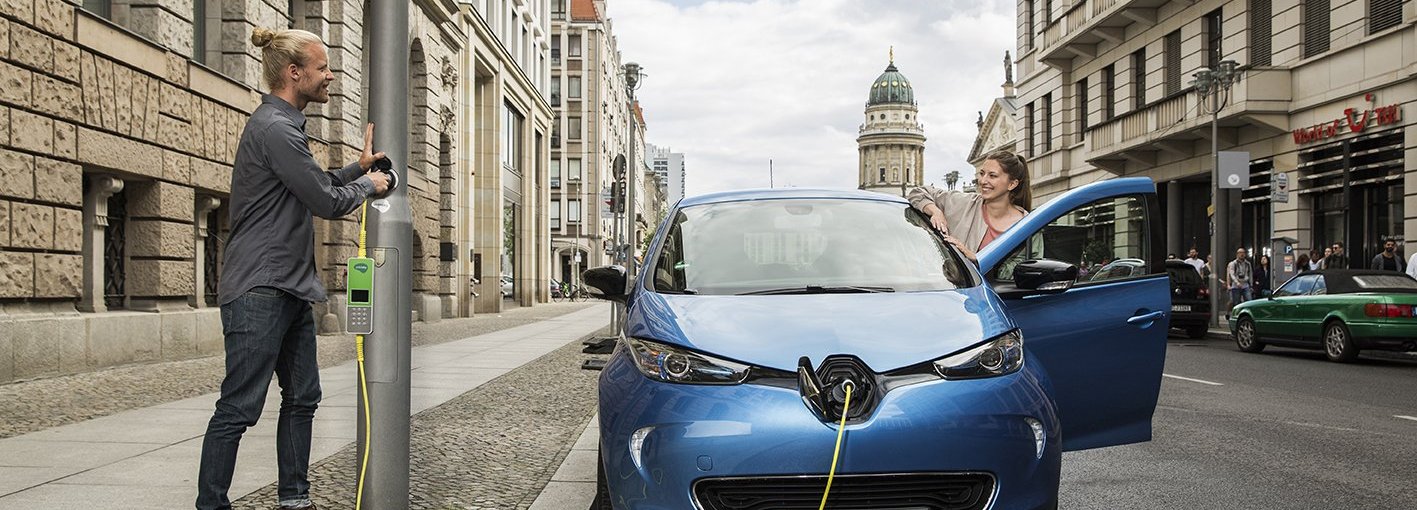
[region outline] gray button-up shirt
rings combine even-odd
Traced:
[[[306,116],[283,99],[267,94],[245,125],[236,154],[232,177],[230,207],[230,236],[227,244],[218,296],[220,304],[227,304],[254,287],[267,286],[280,289],[308,302],[323,302],[326,298],[325,290],[316,273],[312,214],[324,218],[336,218],[351,214],[375,189],[357,162],[337,171],[326,173],[315,160],[308,147],[308,139],[304,132]]]

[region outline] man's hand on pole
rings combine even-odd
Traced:
[[[369,122],[366,126],[364,145],[362,153],[359,159],[359,164],[361,168],[367,171],[371,169],[376,161],[385,157],[385,152],[373,152],[373,142],[374,124]]]
[[[379,170],[371,171],[376,161],[385,157],[385,152],[373,152],[373,136],[374,124],[369,122],[366,126],[364,145],[359,161],[360,167],[366,171],[366,174],[370,179],[374,186],[376,195],[385,193],[389,187],[389,176]]]

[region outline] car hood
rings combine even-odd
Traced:
[[[629,336],[670,343],[723,358],[782,370],[795,371],[799,358],[807,355],[815,366],[830,355],[856,355],[875,372],[884,372],[948,355],[1014,328],[997,297],[984,286],[946,291],[886,293],[749,296],[669,295],[642,292],[635,298],[629,314],[626,331]]]

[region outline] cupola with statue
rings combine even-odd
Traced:
[[[911,83],[896,66],[892,47],[888,65],[882,73],[871,85],[865,107],[865,122],[860,126],[858,140],[859,162],[859,188],[902,196],[911,187],[917,186],[922,182],[924,173],[923,156],[925,141],[923,126],[919,120],[915,92]]]

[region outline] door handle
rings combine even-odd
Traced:
[[[1127,323],[1135,325],[1150,322],[1159,319],[1164,315],[1164,311],[1155,311],[1150,313],[1131,317],[1127,319]]]

